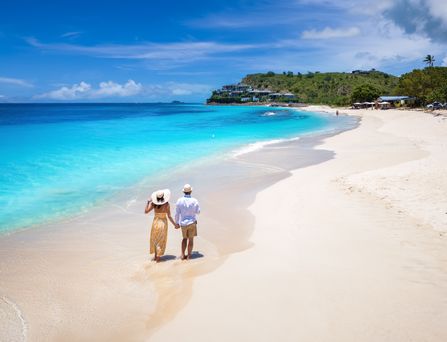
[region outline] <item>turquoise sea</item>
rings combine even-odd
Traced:
[[[327,116],[284,108],[236,106],[207,106],[200,104],[0,104],[0,233],[43,223],[86,210],[124,189],[156,173],[199,158],[218,156],[232,153],[248,145],[278,139],[292,138],[307,133],[338,129],[354,124],[350,118]]]

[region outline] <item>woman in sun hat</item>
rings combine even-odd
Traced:
[[[161,255],[164,255],[167,241],[168,218],[175,227],[175,223],[171,215],[170,207],[169,203],[170,193],[169,189],[154,191],[148,201],[145,210],[145,214],[149,213],[153,208],[154,212],[154,219],[152,225],[150,237],[150,254],[155,254],[154,260],[159,263]]]

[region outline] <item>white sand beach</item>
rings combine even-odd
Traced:
[[[388,110],[384,111],[358,110],[344,110],[340,112],[362,116],[359,128],[326,139],[317,149],[334,150],[335,158],[322,163],[293,171],[291,176],[258,193],[250,209],[255,218],[255,227],[250,239],[253,247],[230,256],[218,269],[194,280],[190,301],[171,321],[162,326],[151,336],[150,341],[172,341],[180,339],[191,341],[240,341],[245,340],[268,341],[447,341],[447,203],[447,122],[445,118],[415,111]],[[309,107],[309,110],[336,111],[328,108]]]
[[[196,193],[202,205],[195,259],[185,262],[174,258],[179,255],[180,235],[170,228],[166,261],[159,264],[150,262],[146,251],[150,218],[142,214],[148,189],[142,189],[132,202],[111,202],[107,210],[33,230],[20,232],[0,238],[0,307],[2,314],[1,336],[10,340],[55,341],[93,340],[98,341],[273,341],[447,341],[447,153],[447,119],[416,111],[341,110],[341,115],[356,115],[362,118],[357,128],[324,139],[316,148],[290,148],[301,141],[265,146],[262,150],[245,155],[241,160],[191,176],[188,180],[200,190]],[[308,106],[308,110],[334,113],[335,109]],[[185,180],[182,175],[170,188],[178,190]],[[205,185],[204,175],[211,175]]]

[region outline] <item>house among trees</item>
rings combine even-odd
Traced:
[[[277,99],[283,98],[290,99],[294,99],[296,96],[292,93],[288,92],[284,93],[280,92],[278,93],[273,93],[269,94],[270,99],[274,100]]]
[[[248,85],[241,83],[236,84],[224,85],[221,89],[213,91],[211,98],[207,100],[208,102],[223,103],[230,103],[253,102],[270,102],[274,100],[278,102],[294,102],[298,99],[296,97],[293,93],[287,92],[281,92],[275,93],[268,89],[255,89]]]
[[[241,83],[237,83],[239,84],[234,84],[226,85],[222,86],[222,90],[220,91],[235,92],[247,92],[253,89],[252,88],[252,87],[248,85]]]
[[[380,96],[377,100],[377,102],[381,103],[382,102],[389,102],[392,107],[410,106],[414,105],[416,101],[416,97],[406,96]]]

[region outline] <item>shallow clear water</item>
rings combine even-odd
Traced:
[[[343,127],[353,122],[345,117],[337,118],[282,108],[229,106],[207,106],[199,104],[0,104],[0,232],[42,223],[85,210],[102,200],[145,178],[183,163],[200,158],[229,152],[247,144],[274,139],[296,137],[300,134]]]

